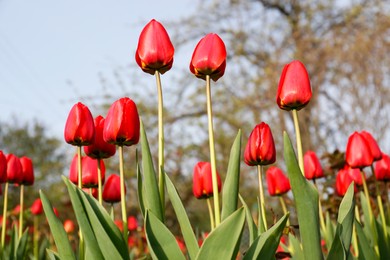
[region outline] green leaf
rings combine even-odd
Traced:
[[[46,248],[46,251],[47,255],[50,260],[60,260],[63,258],[60,258],[58,254],[52,250],[48,248],[47,250]]]
[[[136,150],[136,162],[137,170],[136,168],[137,176],[137,189],[138,199],[140,210],[144,218],[145,216],[145,208],[143,194],[143,184],[141,171],[138,154],[138,150]]]
[[[377,230],[378,232],[378,241],[379,255],[382,257],[386,257],[390,256],[390,242],[388,234],[387,237],[384,232],[384,228],[382,224],[377,221],[375,221]]]
[[[361,207],[363,211],[364,226],[363,229],[373,247],[377,247],[378,245],[378,234],[376,228],[375,221],[373,218],[371,221],[370,216],[369,209],[369,205],[365,196],[363,192],[360,192]]]
[[[367,238],[360,223],[355,219],[355,226],[358,239],[359,257],[359,259],[367,259],[374,260],[379,259],[374,250],[374,247],[371,246],[368,239]]]
[[[290,182],[296,205],[300,233],[304,255],[306,260],[317,259],[323,259],[321,244],[321,240],[319,228],[319,200],[318,193],[311,183],[309,183],[302,174],[299,167],[291,142],[286,132],[284,132],[284,157],[286,162],[288,175]]]
[[[144,199],[145,208],[151,210],[162,222],[164,218],[160,198],[158,184],[154,167],[147,138],[143,124],[142,119],[140,122],[140,134],[142,153],[143,182],[145,193],[142,194]]]
[[[166,173],[165,176],[167,191],[169,197],[178,220],[188,252],[191,259],[195,259],[196,255],[198,254],[199,248],[197,240],[192,228],[191,224],[189,220],[179,195],[174,185]]]
[[[354,183],[351,183],[339,207],[338,220],[337,218],[338,225],[342,225],[341,232],[341,237],[340,237],[342,244],[346,250],[344,255],[348,256],[352,237],[353,226],[354,220],[354,211],[355,207],[354,192]]]
[[[291,254],[293,259],[296,260],[304,260],[304,253],[302,247],[302,246],[299,241],[295,236],[290,233],[289,236],[289,242],[291,246]]]
[[[330,218],[329,213],[330,212],[326,212],[326,231],[324,235],[325,240],[327,249],[329,250],[331,247],[332,242],[335,236],[335,227],[333,223]]]
[[[231,149],[228,167],[227,171],[226,178],[223,184],[222,197],[222,211],[221,215],[222,221],[225,219],[237,209],[238,198],[239,186],[240,173],[241,149],[241,130],[239,130]]]
[[[204,241],[196,258],[196,259],[200,260],[207,259],[235,259],[238,252],[238,247],[240,243],[242,233],[245,222],[245,212],[243,208],[237,210],[227,218],[210,233]]]
[[[280,242],[281,237],[289,215],[288,213],[282,217],[277,223],[265,232],[260,235],[254,242],[250,247],[246,253],[243,259],[245,260],[256,259],[275,259],[275,253],[277,249]]]
[[[76,259],[74,254],[72,250],[73,250],[68,239],[68,236],[64,229],[61,221],[57,217],[54,213],[53,208],[50,202],[44,193],[40,189],[40,196],[45,214],[49,224],[51,232],[53,236],[55,243],[57,247],[58,253],[61,258],[66,260],[69,259]]]
[[[327,259],[331,260],[334,259],[346,260],[347,259],[346,250],[343,245],[342,240],[342,236],[341,232],[342,228],[341,225],[338,225],[338,227],[336,230],[336,235],[334,239],[333,240],[331,248],[327,257]]]
[[[240,194],[239,197],[243,206],[245,210],[246,217],[246,221],[248,226],[249,232],[249,244],[251,245],[256,238],[258,237],[257,228],[253,219],[252,214],[248,206]]]
[[[18,244],[16,248],[16,259],[25,259],[26,254],[26,250],[28,241],[28,230],[27,228],[20,239],[19,238]]]
[[[145,224],[145,229],[147,240],[153,259],[165,260],[174,259],[181,260],[181,259],[185,260],[184,256],[180,249],[175,237],[161,221],[158,217],[155,216],[153,212],[147,209],[146,211]]]
[[[265,232],[266,230],[266,228],[265,228],[263,219],[261,209],[261,203],[259,197],[257,197],[258,214],[258,234],[261,234]]]

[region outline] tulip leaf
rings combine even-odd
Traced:
[[[50,260],[61,260],[61,259],[57,253],[52,250],[48,248],[46,250],[47,255]]]
[[[244,208],[239,208],[216,227],[207,237],[204,241],[202,245],[196,258],[197,260],[206,259],[235,259],[237,255],[242,233],[245,222],[245,213]]]
[[[16,259],[25,259],[26,253],[26,249],[28,241],[28,229],[26,229],[23,234],[19,239],[16,249],[16,251],[15,255]]]
[[[360,223],[355,219],[355,223],[356,233],[358,238],[359,258],[360,259],[367,259],[374,260],[379,259],[374,250],[374,247],[370,245],[369,241],[366,236]]]
[[[194,233],[192,227],[185,210],[179,195],[174,185],[167,174],[166,174],[165,178],[166,182],[167,192],[178,220],[188,252],[191,259],[195,259],[196,256],[199,250],[198,242]]]
[[[377,247],[378,245],[378,235],[375,223],[375,220],[370,218],[370,211],[369,207],[370,207],[367,201],[366,197],[363,192],[360,192],[360,195],[361,207],[363,211],[364,224],[363,231],[364,229],[366,236],[367,234],[370,242],[371,240],[372,246]]]
[[[319,226],[319,198],[318,193],[311,183],[309,183],[303,175],[299,167],[297,159],[291,142],[286,132],[284,132],[284,156],[286,163],[288,175],[290,182],[296,205],[301,241],[305,258],[306,259],[323,259]]]
[[[331,260],[334,259],[347,260],[346,249],[343,244],[342,240],[342,236],[341,232],[342,228],[339,224],[338,227],[336,230],[336,235],[334,239],[333,240],[331,248],[327,257],[327,259]]]
[[[45,214],[49,224],[51,232],[53,236],[58,252],[59,256],[63,259],[76,259],[69,241],[68,236],[63,227],[62,222],[58,219],[53,210],[53,208],[50,202],[44,193],[40,189],[40,196]]]
[[[151,210],[162,222],[164,218],[162,207],[160,199],[159,190],[158,184],[154,167],[148,141],[147,138],[142,120],[140,120],[140,127],[141,143],[142,153],[141,151],[142,159],[143,180],[144,190],[148,190],[142,194],[144,199],[145,208]]]
[[[281,237],[287,221],[289,213],[285,214],[277,223],[265,232],[260,235],[252,244],[246,253],[243,259],[275,259],[275,253],[279,245]]]
[[[140,210],[143,216],[144,218],[145,216],[145,210],[143,194],[143,184],[141,171],[140,167],[138,154],[138,150],[136,150],[136,163],[137,181],[137,189],[138,199]]]
[[[238,198],[239,186],[240,173],[241,145],[241,130],[239,130],[231,149],[228,167],[226,176],[225,181],[223,184],[222,195],[222,211],[221,215],[222,221],[225,219],[237,209]]]
[[[377,230],[378,232],[378,244],[379,252],[380,256],[390,256],[390,243],[389,236],[386,234],[385,236],[384,229],[385,227],[380,223],[377,221],[375,221]]]
[[[153,259],[165,260],[174,259],[181,260],[181,259],[185,260],[184,256],[180,249],[175,237],[169,230],[161,221],[158,217],[155,216],[153,212],[147,209],[145,219],[145,229],[147,240]]]
[[[249,232],[249,244],[251,245],[258,235],[257,230],[257,228],[253,219],[252,214],[248,206],[240,194],[239,197],[243,206],[245,210],[246,217],[246,221],[248,226]]]
[[[326,246],[329,250],[331,247],[332,242],[335,236],[335,227],[333,223],[330,218],[329,213],[330,212],[326,212],[326,230],[324,236],[325,241],[326,245]]]
[[[302,248],[302,246],[300,242],[295,236],[290,233],[289,236],[289,242],[291,250],[291,252],[290,252],[293,258],[293,259],[298,260],[304,260],[304,254]]]

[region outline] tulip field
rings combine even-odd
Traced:
[[[222,38],[216,33],[206,34],[195,46],[188,70],[205,86],[209,148],[207,161],[200,161],[193,166],[192,195],[203,202],[208,211],[209,230],[198,230],[195,223],[191,223],[186,206],[181,198],[177,184],[165,169],[163,83],[160,77],[173,67],[174,47],[164,26],[156,20],[151,20],[141,32],[134,60],[145,73],[155,77],[157,102],[158,155],[152,155],[142,117],[137,108],[137,101],[125,96],[112,103],[105,116],[92,114],[87,105],[78,102],[70,109],[64,129],[64,141],[76,152],[70,164],[69,176],[63,176],[63,185],[71,202],[75,221],[64,219],[57,213],[50,195],[43,189],[32,205],[24,205],[25,187],[34,184],[34,168],[32,159],[0,152],[0,179],[3,184],[3,210],[1,222],[1,259],[226,259],[390,259],[390,205],[386,183],[390,180],[390,156],[382,152],[372,134],[365,130],[352,132],[347,141],[344,163],[335,178],[335,196],[342,198],[336,218],[332,217],[324,206],[317,180],[325,176],[318,155],[313,151],[303,151],[298,117],[301,110],[306,108],[312,97],[310,75],[301,61],[293,60],[284,66],[277,88],[275,107],[292,115],[294,133],[283,132],[283,158],[286,170],[276,166],[276,149],[271,125],[259,121],[245,141],[240,128],[230,144],[231,149],[227,171],[223,178],[217,170],[215,136],[219,134],[213,128],[212,88],[224,74],[227,63],[227,51]],[[247,205],[248,198],[241,196],[240,171],[244,163],[257,175],[256,194],[251,194],[257,201],[255,208]],[[137,187],[138,215],[130,215],[126,194],[129,181],[125,176],[125,166],[128,161],[136,167]],[[8,191],[10,184],[20,189],[20,205],[17,211],[8,207]],[[167,204],[174,209],[175,221],[180,228],[180,234],[173,233],[167,224]],[[275,197],[284,214],[271,218],[268,197]],[[118,158],[117,173],[106,176],[106,158]],[[374,177],[376,193],[371,193],[367,186],[367,174]],[[47,235],[39,231],[42,222],[48,223],[51,231]],[[134,158],[124,156],[125,149],[137,149]],[[293,200],[287,208],[286,193],[291,191]],[[114,216],[114,207],[120,209],[120,216]]]

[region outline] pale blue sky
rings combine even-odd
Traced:
[[[63,129],[67,115],[72,105],[78,101],[78,97],[90,95],[98,90],[100,86],[98,73],[105,73],[110,74],[115,67],[128,65],[135,62],[134,56],[139,34],[145,23],[154,18],[162,22],[175,20],[189,12],[189,7],[192,1],[186,0],[143,1],[127,0],[108,1],[86,0],[82,1],[70,0],[63,1],[43,0],[0,0],[0,121],[5,121],[15,116],[22,122],[29,121],[35,118],[46,125],[50,133],[62,139]]]

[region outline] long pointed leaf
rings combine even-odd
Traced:
[[[228,167],[225,181],[223,185],[222,196],[222,211],[221,215],[222,221],[225,219],[237,209],[238,198],[239,186],[240,173],[241,143],[241,130],[239,130],[231,149]]]
[[[342,228],[341,225],[338,225],[338,227],[336,230],[336,235],[334,239],[333,240],[331,248],[327,257],[327,260],[337,259],[340,260],[345,260],[347,259],[346,250],[344,246],[343,247],[342,236],[341,232]]]
[[[373,247],[370,244],[366,236],[360,223],[355,219],[355,223],[356,231],[358,239],[359,257],[359,259],[366,259],[375,260],[380,258],[376,255],[376,254]]]
[[[291,251],[292,252],[290,252],[294,260],[303,260],[305,259],[304,254],[301,243],[300,242],[295,236],[290,233],[289,236],[289,240]]]
[[[296,204],[300,232],[303,250],[306,260],[317,259],[323,259],[321,244],[321,240],[319,228],[319,210],[318,193],[313,186],[313,185],[308,182],[302,174],[299,167],[291,142],[286,132],[284,132],[284,157],[286,162],[288,175]]]
[[[25,259],[26,253],[27,244],[28,240],[28,231],[27,228],[19,240],[18,243],[16,250],[16,259]]]
[[[248,226],[249,232],[249,244],[251,245],[256,238],[258,237],[257,228],[253,219],[252,214],[248,206],[240,194],[239,196],[241,203],[242,203],[245,210],[246,216],[246,221]]]
[[[139,159],[138,154],[138,150],[136,150],[136,162],[137,168],[136,166],[137,176],[137,189],[138,199],[140,210],[143,216],[144,218],[145,216],[145,208],[143,194],[143,185],[142,176],[141,172]]]

